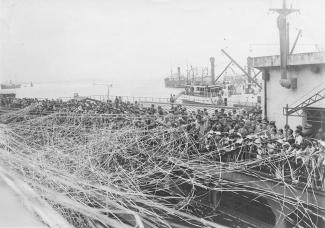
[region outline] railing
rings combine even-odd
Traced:
[[[113,101],[117,98],[119,98],[123,100],[121,101],[128,102],[126,101],[132,102],[136,102],[134,101],[141,102],[169,102],[169,98],[163,98],[145,97],[141,97],[125,96],[121,96],[111,95],[113,96],[109,96],[109,98],[109,99]],[[63,101],[65,101],[73,99],[81,99],[88,98],[103,101],[107,101],[107,97],[108,98],[106,95],[89,95],[91,96],[86,96],[68,97],[60,97],[59,99]]]
[[[185,95],[181,98],[194,102],[203,103],[213,103],[210,101],[212,100],[208,98],[208,97],[204,99],[200,98],[197,98],[193,96]]]
[[[114,100],[117,97],[121,97],[122,101],[126,101],[133,102],[137,101],[140,102],[169,102],[169,98],[162,98],[146,97],[139,97],[123,96],[114,96]]]
[[[184,95],[180,97],[182,98],[194,102],[194,104],[188,104],[182,103],[182,102],[179,98],[177,101],[178,104],[182,104],[184,106],[194,106],[220,108],[235,108],[256,107],[258,104],[254,102],[232,102],[228,100],[227,105],[227,107],[223,104],[217,106],[217,102],[212,100],[214,98],[205,97],[207,98],[202,98],[185,95]],[[138,102],[144,104],[153,104],[170,105],[170,99],[168,98],[141,97],[123,96],[119,96],[111,95],[113,96],[109,96],[109,99],[113,101],[117,98],[120,99],[125,102],[132,102],[130,103]],[[66,101],[74,99],[83,99],[88,98],[98,100],[104,102],[106,102],[108,97],[105,95],[91,95],[89,96],[64,97],[61,97],[57,99],[59,100]],[[39,99],[37,100],[41,100],[43,99]]]
[[[200,98],[196,98],[195,96],[184,95],[182,98],[193,102],[207,104],[207,105],[210,104],[216,105],[217,103],[217,101],[210,97],[206,97],[205,99]],[[236,106],[241,107],[239,106],[251,107],[255,107],[259,105],[257,104],[259,103],[246,100],[248,101],[230,101],[228,98],[227,102],[227,106]],[[224,103],[224,100],[221,101]]]

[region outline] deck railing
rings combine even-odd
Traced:
[[[117,98],[121,99],[123,100],[121,101],[134,103],[135,102],[150,104],[150,103],[155,104],[171,104],[169,98],[142,97],[122,96],[111,95],[113,96],[109,96],[109,100],[113,101]],[[218,102],[213,102],[212,99],[196,97],[185,95],[184,95],[180,98],[185,99],[186,99],[195,103],[191,105],[210,106],[216,107]],[[67,101],[73,99],[81,99],[88,98],[106,102],[108,97],[105,95],[89,95],[91,96],[87,96],[65,97],[59,97],[58,100]],[[227,106],[223,105],[225,104],[218,105],[218,107],[256,107],[258,104],[255,102],[246,101],[244,102],[232,102],[228,100],[227,102]],[[189,105],[184,103],[182,104],[182,100],[181,99],[177,99],[175,103],[185,105]],[[42,99],[37,99],[40,100],[44,100]]]
[[[125,96],[121,96],[111,95],[113,96],[110,96],[109,95],[109,99],[113,101],[117,98],[119,98],[123,100],[121,101],[128,102],[126,101],[132,102],[136,102],[134,101],[141,102],[169,102],[169,98],[164,98],[146,97],[141,97]],[[94,99],[102,101],[107,101],[107,97],[108,98],[106,95],[89,95],[91,96],[87,96],[69,97],[61,97],[58,99],[65,101],[73,99],[77,99],[88,98]]]

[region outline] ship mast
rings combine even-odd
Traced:
[[[214,57],[210,57],[210,64],[211,70],[210,68],[211,72],[211,75],[210,84],[213,85],[215,84],[215,59]]]

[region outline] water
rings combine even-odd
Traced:
[[[74,93],[78,93],[80,96],[101,95],[107,95],[107,86],[103,85],[94,85],[97,84],[109,84],[100,82],[87,81],[85,82],[76,82],[54,83],[35,83],[33,87],[26,86],[16,90],[16,96],[19,98],[26,97],[55,99],[61,97],[72,97]],[[166,88],[165,89],[163,80],[134,80],[127,81],[123,80],[111,82],[112,86],[113,87],[109,88],[110,95],[138,97],[169,98],[170,94],[176,94],[182,91],[184,89]]]

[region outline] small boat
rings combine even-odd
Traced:
[[[246,107],[249,106],[258,106],[261,102],[261,97],[255,90],[251,89],[244,89],[244,91],[240,93],[235,93],[233,85],[225,84],[217,84],[213,85],[187,85],[185,88],[185,92],[179,97],[183,104],[196,104],[205,105],[228,106],[236,107],[241,106]],[[251,87],[252,85],[248,86]]]

